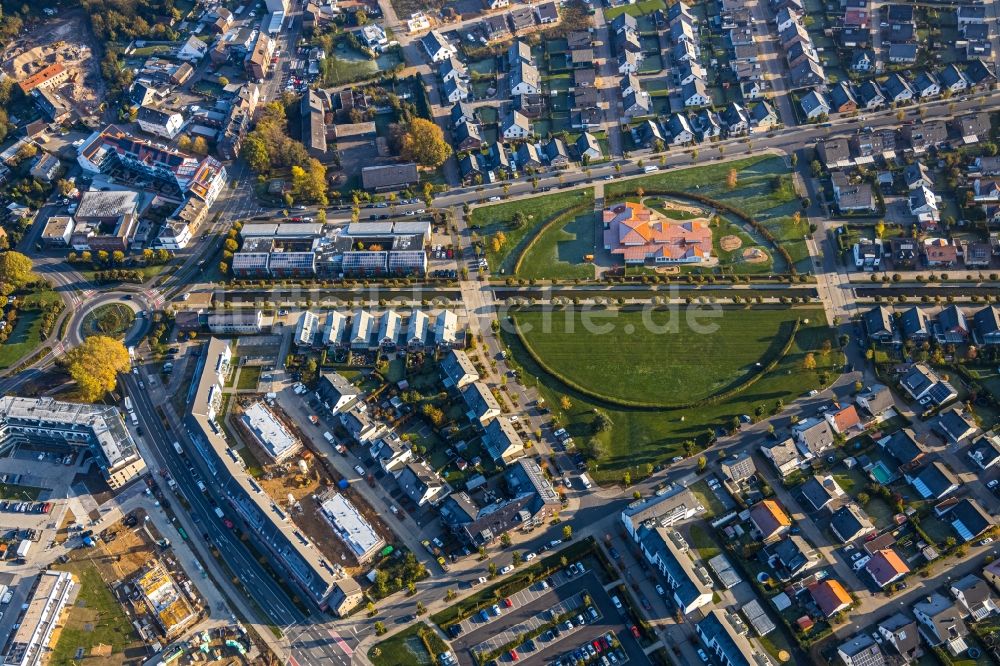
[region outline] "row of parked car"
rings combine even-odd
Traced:
[[[38,502],[26,501],[22,502],[14,501],[2,501],[0,504],[0,511],[23,513],[37,513],[48,514],[51,510],[52,506],[52,502]]]
[[[586,663],[603,664],[603,666],[611,666],[624,663],[628,660],[623,651],[619,648],[619,644],[612,632],[598,637],[569,652],[565,653],[555,660],[551,662],[551,666],[574,666],[580,663]]]

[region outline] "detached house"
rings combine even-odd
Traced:
[[[952,93],[958,93],[965,90],[968,86],[968,83],[961,71],[952,63],[943,69],[939,74],[938,79],[941,86]]]
[[[762,540],[765,544],[777,542],[791,527],[791,520],[780,506],[774,500],[764,500],[750,508],[750,520],[761,536]]]
[[[866,388],[856,396],[856,403],[860,406],[872,416],[877,417],[883,414],[894,407],[894,401],[890,390],[887,386],[880,384],[875,384]]]
[[[995,435],[987,434],[976,440],[967,452],[968,457],[981,469],[985,470],[991,468],[1000,461],[1000,439]]]
[[[442,62],[451,58],[457,56],[457,49],[452,45],[448,41],[441,33],[436,30],[432,30],[421,38],[421,43],[427,55],[432,62]]]
[[[937,79],[930,71],[922,71],[914,80],[912,87],[917,96],[921,99],[925,99],[940,95],[941,89]]]
[[[878,632],[888,644],[905,662],[909,663],[920,659],[923,655],[923,651],[916,621],[901,613],[896,613],[881,622],[877,625]]]
[[[828,116],[831,110],[830,106],[823,94],[815,90],[812,90],[801,98],[800,103],[801,108],[807,119],[811,120],[815,120],[823,116]]]
[[[866,570],[880,589],[904,577],[910,570],[908,566],[894,549],[887,548],[873,553],[865,566]]]
[[[1000,344],[1000,310],[995,306],[986,306],[975,314],[973,320],[973,327],[975,340],[979,345],[988,346]]]
[[[913,100],[914,93],[908,82],[898,73],[892,73],[882,86],[886,99],[889,103],[903,103]]]
[[[750,113],[751,123],[754,130],[761,132],[767,131],[779,124],[779,118],[771,105],[766,101],[762,101],[751,108]]]
[[[849,543],[874,531],[874,526],[866,514],[855,503],[848,503],[836,511],[831,518],[830,527],[843,543]]]
[[[510,110],[505,117],[502,124],[502,137],[507,140],[516,139],[525,139],[532,135],[531,123],[528,118],[516,110]]]
[[[825,419],[809,418],[793,426],[792,431],[799,449],[803,456],[807,460],[820,455],[832,446],[835,440],[833,429]]]
[[[682,86],[681,97],[684,102],[684,106],[689,108],[707,106],[711,104],[712,100],[703,80],[699,78],[696,78]]]
[[[989,585],[981,578],[973,574],[969,574],[951,584],[950,591],[952,595],[974,622],[980,621],[999,610]]]
[[[829,94],[829,103],[831,111],[837,113],[851,113],[857,110],[857,103],[851,87],[847,81],[842,81],[833,87]]]
[[[943,405],[958,398],[958,394],[948,382],[942,380],[933,370],[923,363],[916,363],[900,378],[900,385],[904,392],[908,394],[911,399],[918,402],[923,408],[928,409]]]
[[[909,473],[905,475],[906,480],[917,492],[923,500],[929,499],[938,500],[958,489],[959,481],[944,464],[938,461],[934,461],[913,473]]]
[[[919,630],[928,644],[934,647],[944,646],[951,655],[956,656],[966,651],[969,647],[963,639],[969,632],[962,618],[963,614],[955,604],[939,593],[933,592],[924,599],[916,603],[913,607],[913,611],[919,623]]]
[[[782,478],[786,477],[799,469],[805,461],[801,455],[797,446],[791,437],[783,441],[762,444],[760,448],[762,455],[770,460]]]

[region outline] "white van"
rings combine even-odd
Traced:
[[[648,166],[644,167],[644,172],[647,173],[657,172],[660,168],[658,166],[652,165],[653,166]]]
[[[324,432],[323,436],[329,444],[334,442],[334,438],[331,433],[329,431],[325,432]]]
[[[579,477],[581,484],[587,489],[591,489],[593,486],[592,482],[589,478],[587,474],[581,474]]]

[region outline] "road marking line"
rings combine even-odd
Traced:
[[[349,656],[353,655],[353,650],[346,642],[341,636],[332,630],[329,630],[329,635],[333,638],[335,643]]]

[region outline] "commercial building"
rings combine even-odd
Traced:
[[[323,159],[327,153],[325,110],[321,99],[311,88],[302,96],[300,104],[301,126],[301,141],[310,155],[318,159]]]
[[[362,184],[365,189],[379,192],[405,188],[418,182],[419,178],[416,163],[405,163],[366,167],[362,168]]]
[[[146,466],[117,408],[112,406],[60,402],[49,398],[28,398],[5,396],[0,398],[0,454],[4,454],[13,447],[25,443],[58,443],[77,448],[88,448],[111,489],[119,489],[144,473]]]
[[[257,401],[248,406],[244,411],[240,420],[253,435],[256,441],[270,456],[277,464],[287,459],[302,449],[302,442],[290,432],[282,422],[263,402]]]
[[[268,548],[280,570],[299,586],[318,607],[325,608],[329,598],[344,575],[341,568],[326,561],[316,546],[297,528],[289,515],[275,503],[247,472],[242,458],[232,449],[216,419],[218,407],[221,403],[222,387],[232,359],[232,352],[227,341],[214,337],[209,340],[196,383],[190,414],[190,427],[195,443],[214,471],[214,481],[228,500],[242,528],[262,546]]]
[[[3,666],[35,666],[46,661],[53,633],[60,624],[62,615],[68,603],[76,583],[72,574],[68,572],[50,570],[40,573],[31,594],[22,612],[17,628],[9,640],[8,646],[2,662]]]
[[[171,148],[135,137],[112,124],[104,129],[93,133],[80,147],[77,160],[83,170],[92,173],[111,173],[121,170],[135,177],[175,188],[177,196],[192,196],[202,200],[210,207],[226,184],[227,176],[225,167],[213,157],[196,157]]]
[[[167,638],[171,639],[197,620],[198,616],[180,588],[160,562],[155,562],[135,579],[135,586],[139,590]]]
[[[266,33],[260,32],[252,50],[246,57],[244,63],[248,76],[253,80],[259,82],[265,77],[271,64],[272,58],[275,48],[274,42]]]
[[[335,493],[321,503],[323,515],[333,528],[336,535],[353,553],[359,564],[363,564],[371,559],[386,545],[385,541],[364,518],[353,504],[343,494]]]
[[[134,236],[138,224],[140,196],[138,192],[130,190],[118,190],[114,191],[87,191],[83,193],[74,217],[74,223],[70,243],[73,249],[80,251],[127,251]]]
[[[72,218],[68,216],[52,216],[47,220],[44,228],[41,234],[40,239],[43,244],[50,247],[68,247],[74,227],[74,223]]]

